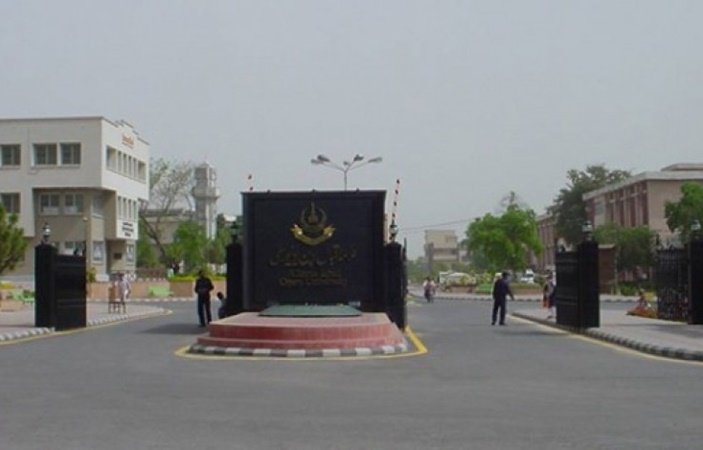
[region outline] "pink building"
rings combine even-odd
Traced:
[[[651,230],[658,234],[662,244],[677,243],[678,239],[667,227],[665,215],[665,202],[678,202],[681,197],[681,187],[683,183],[691,181],[703,183],[703,164],[680,163],[668,166],[658,171],[643,172],[620,182],[586,193],[583,197],[586,204],[586,215],[595,227],[609,223],[614,223],[624,227],[648,226]],[[561,243],[556,235],[553,218],[548,215],[538,216],[538,233],[544,249],[541,257],[532,256],[532,262],[537,268],[542,270],[554,268],[554,254]]]
[[[703,164],[674,164],[655,172],[644,172],[633,176],[623,181],[585,194],[583,198],[586,204],[586,214],[595,227],[609,223],[613,223],[625,227],[635,227],[645,225],[660,236],[661,243],[674,242],[678,239],[673,235],[666,224],[665,211],[665,202],[678,202],[681,197],[681,187],[683,183],[691,181],[703,183]]]

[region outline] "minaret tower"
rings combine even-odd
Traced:
[[[216,232],[217,201],[220,196],[220,192],[216,184],[217,175],[215,169],[206,162],[194,169],[195,175],[195,185],[192,190],[192,195],[195,201],[195,218],[196,222],[204,226],[207,237],[211,239],[215,236]]]

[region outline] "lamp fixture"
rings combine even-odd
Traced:
[[[44,244],[48,244],[50,239],[51,231],[50,227],[48,223],[49,222],[45,222],[42,229],[42,240]]]

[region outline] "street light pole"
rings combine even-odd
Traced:
[[[311,164],[316,165],[321,165],[341,171],[343,173],[344,187],[345,192],[348,188],[348,172],[359,168],[369,164],[382,162],[382,157],[376,157],[366,160],[365,160],[363,155],[359,154],[355,154],[351,161],[346,160],[342,162],[342,165],[334,163],[331,159],[324,155],[320,154],[315,158],[311,159]]]
[[[84,242],[83,255],[86,260],[86,265],[87,269],[90,269],[90,255],[88,251],[89,231],[89,224],[88,219],[85,215],[83,218],[84,230]]]

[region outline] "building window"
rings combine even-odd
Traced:
[[[61,153],[61,165],[81,165],[81,143],[60,143]]]
[[[143,182],[146,181],[146,164],[143,162],[139,161],[138,164],[138,179]]]
[[[135,260],[135,245],[133,244],[128,244],[125,246],[126,260],[129,262],[134,262]]]
[[[82,194],[66,194],[64,197],[64,205],[66,214],[82,214],[84,211],[84,203]]]
[[[57,194],[40,194],[40,214],[45,215],[59,215],[59,202],[60,196]]]
[[[2,205],[7,213],[14,214],[20,214],[20,193],[4,193],[0,195],[0,205]]]
[[[80,256],[84,256],[84,252],[85,242],[83,241],[65,241],[63,244],[63,250],[64,254]]]
[[[102,217],[104,214],[104,198],[102,193],[94,193],[92,199],[92,214],[95,216]]]
[[[16,167],[20,166],[21,162],[21,146],[18,144],[14,144],[10,145],[0,145],[0,167]]]
[[[104,258],[105,250],[105,243],[102,241],[92,241],[92,261],[97,262],[102,262]]]
[[[106,149],[106,158],[107,158],[106,162],[107,168],[113,171],[117,171],[117,165],[118,151],[114,148],[108,146]]]
[[[34,144],[34,164],[38,166],[47,165],[57,165],[57,144]]]

